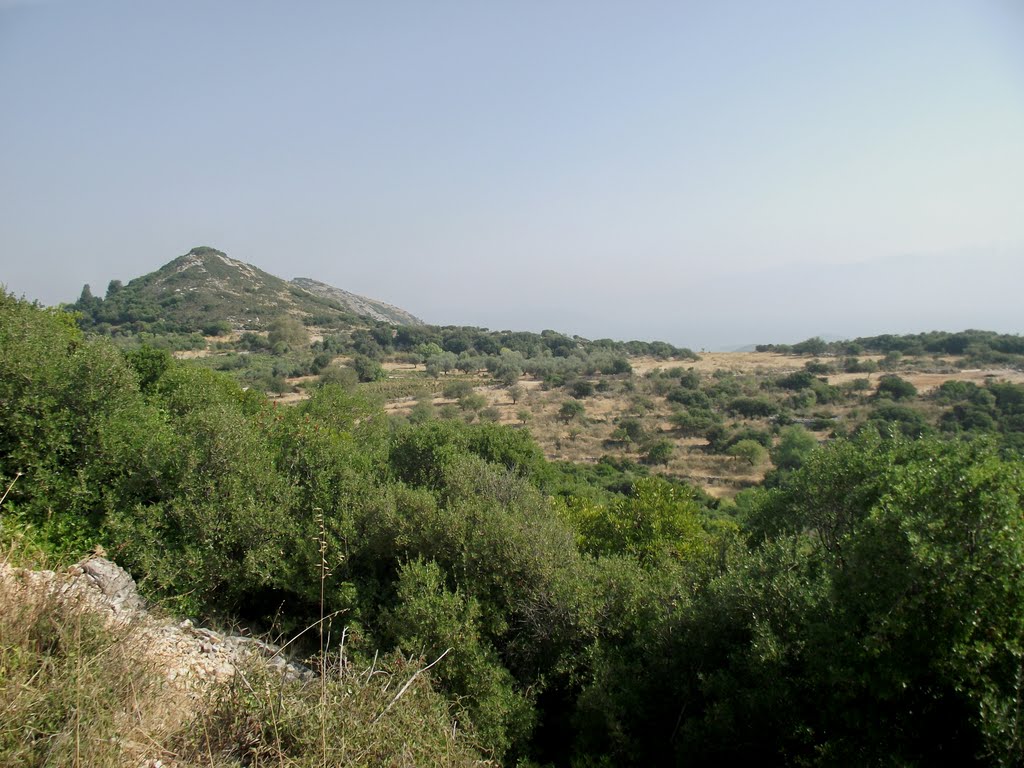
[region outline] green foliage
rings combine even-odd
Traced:
[[[487,404],[487,400],[484,395],[473,390],[470,390],[459,397],[459,408],[465,412],[470,412],[475,413],[479,412],[485,408]]]
[[[272,346],[282,344],[286,347],[298,347],[308,343],[308,333],[300,321],[293,316],[282,316],[272,321],[268,329],[268,341]]]
[[[464,722],[453,723],[451,705],[434,689],[427,675],[419,674],[418,659],[389,654],[362,669],[347,659],[325,663],[323,684],[284,679],[279,671],[252,657],[229,682],[220,684],[201,700],[181,701],[168,687],[165,668],[147,652],[152,640],[133,623],[104,623],[100,614],[48,592],[43,584],[28,586],[6,578],[0,584],[0,698],[5,716],[0,720],[0,764],[7,766],[84,765],[101,768],[140,764],[140,748],[182,765],[227,766],[272,764],[308,768],[326,765],[397,764],[407,760],[417,765],[478,766],[482,756],[473,747],[474,736]]]
[[[705,436],[708,442],[708,450],[717,453],[725,453],[734,445],[744,440],[750,440],[756,442],[765,447],[769,447],[773,438],[769,431],[749,426],[743,426],[732,429],[719,425],[706,430]]]
[[[143,392],[148,392],[152,390],[159,379],[170,366],[172,362],[172,357],[166,350],[154,348],[147,345],[143,345],[124,354],[129,365],[139,377],[139,385]]]
[[[522,740],[531,729],[532,705],[524,696],[516,691],[514,678],[502,665],[494,648],[480,636],[481,609],[478,601],[456,589],[448,590],[442,570],[436,563],[416,560],[401,566],[397,587],[397,606],[385,617],[387,631],[399,649],[437,661],[433,676],[444,689],[456,696],[459,720],[468,721],[492,753],[499,758],[517,741]]]
[[[711,408],[711,401],[707,394],[700,390],[683,387],[678,387],[667,392],[666,398],[669,402],[676,403],[684,406],[691,410],[706,410]]]
[[[712,428],[718,426],[722,423],[722,417],[711,410],[704,410],[689,409],[689,410],[676,412],[670,417],[670,421],[675,429],[679,430],[684,436],[700,436]]]
[[[85,339],[75,326],[72,316],[39,308],[0,294],[0,477],[5,484],[19,472],[25,474],[5,503],[7,513],[16,515],[21,524],[36,527],[47,544],[58,549],[85,549],[97,542],[105,510],[123,494],[141,493],[151,455],[160,443],[162,431],[159,419],[147,409],[136,385],[137,378],[120,353],[108,343]]]
[[[359,381],[358,375],[352,368],[335,365],[330,365],[322,370],[319,375],[319,382],[320,386],[327,386],[331,385],[349,389],[355,388]]]
[[[455,354],[446,352],[434,355],[431,355],[425,362],[426,372],[435,378],[448,373],[456,367],[458,360]]]
[[[390,464],[397,477],[411,485],[437,487],[443,477],[448,464],[466,453],[471,453],[489,462],[521,475],[542,472],[543,456],[527,431],[510,429],[492,424],[467,425],[451,421],[431,422],[402,430],[395,436],[390,452]]]
[[[639,624],[615,646],[605,648],[582,710],[599,726],[584,732],[619,764],[662,764],[685,760],[700,763],[836,764],[855,756],[856,762],[918,764],[949,760],[962,764],[1019,765],[1020,645],[1024,630],[1024,518],[1021,514],[1022,466],[999,459],[991,446],[865,438],[852,442],[837,442],[815,453],[777,489],[745,503],[759,546],[748,555],[733,550],[724,569],[690,599],[677,598]]]
[[[805,370],[793,372],[777,380],[776,385],[782,388],[792,390],[799,390],[809,388],[816,379],[815,374],[805,367]]]
[[[509,359],[501,359],[495,367],[493,371],[493,376],[497,381],[505,386],[510,387],[516,383],[522,375],[523,371],[521,360]]]
[[[791,351],[795,354],[818,356],[822,354],[828,349],[828,345],[819,337],[813,337],[799,343],[792,345]]]
[[[763,418],[775,415],[778,411],[778,407],[770,401],[762,397],[738,397],[730,401],[727,407],[729,412],[748,418]]]
[[[182,366],[168,371],[160,381],[158,391],[167,414],[166,456],[146,504],[118,505],[110,510],[107,526],[111,552],[130,569],[149,574],[156,588],[171,591],[192,580],[186,607],[195,610],[217,606],[236,611],[244,606],[246,594],[268,584],[289,529],[287,513],[289,491],[284,479],[274,469],[274,454],[251,409],[267,409],[256,401],[250,404],[231,382],[222,380],[210,371]]]
[[[423,398],[418,400],[409,415],[410,422],[414,424],[419,424],[435,418],[436,414],[436,410],[432,402],[429,398]]]
[[[585,406],[580,402],[576,400],[570,400],[563,403],[559,410],[559,417],[563,422],[568,423],[576,419],[583,419],[585,412]]]
[[[954,333],[936,331],[925,333],[901,335],[886,334],[847,341],[827,343],[819,339],[811,339],[796,345],[757,345],[757,351],[791,352],[797,354],[819,354],[823,353],[859,355],[868,352],[888,355],[892,353],[917,355],[928,354],[963,355],[971,365],[1000,363],[1018,366],[1024,361],[1024,337],[1012,334],[998,334],[990,331],[968,330]],[[861,372],[870,372],[865,368]]]
[[[571,385],[570,390],[570,394],[577,399],[581,399],[592,396],[595,391],[593,383],[587,380],[578,380]]]
[[[667,465],[673,456],[675,451],[673,442],[667,439],[663,438],[654,441],[644,447],[643,462],[650,464],[662,464]]]
[[[917,390],[912,383],[901,378],[895,375],[884,375],[880,378],[876,390],[877,397],[887,397],[893,400],[903,400],[912,398],[917,395]]]
[[[919,437],[930,432],[931,428],[922,412],[914,407],[890,403],[884,403],[872,409],[865,426],[876,429],[883,436],[895,433],[908,437]]]
[[[621,418],[618,422],[618,427],[629,441],[636,443],[642,443],[647,439],[648,433],[641,420],[634,417]]]
[[[351,368],[355,371],[360,382],[373,382],[383,380],[387,378],[387,374],[379,363],[371,358],[364,356],[356,356],[350,363]]]
[[[378,649],[407,676],[436,660],[378,726],[393,746],[402,729],[413,734],[401,760],[434,764],[438,748],[468,754],[449,734],[445,697],[491,759],[568,765],[759,764],[1019,764],[1024,646],[1024,472],[1014,444],[1024,429],[1024,388],[1014,385],[946,386],[919,408],[879,399],[858,437],[822,446],[800,426],[783,427],[772,450],[774,488],[750,490],[721,505],[626,459],[550,466],[526,429],[430,419],[425,398],[422,423],[392,427],[373,391],[394,393],[387,381],[346,388],[328,383],[301,405],[276,408],[223,375],[142,346],[127,353],[81,334],[70,315],[45,311],[5,295],[0,300],[0,477],[4,488],[23,471],[2,508],[2,534],[15,531],[35,547],[78,554],[100,543],[135,575],[148,595],[200,616],[225,615],[288,630],[302,628],[331,612],[346,630],[346,653],[368,663]],[[314,720],[298,689],[281,690],[286,709],[237,689],[213,708],[208,734],[238,761],[301,761],[325,723],[348,735],[330,747],[338,762],[386,760],[400,751],[345,752],[367,734],[342,717],[393,699],[397,676],[389,696],[330,685],[331,720]],[[755,461],[772,442],[774,425],[723,425],[720,408],[759,419],[777,411],[779,391],[760,392],[754,379],[721,373],[702,389],[700,378],[674,372],[637,380],[636,410],[648,408],[661,381],[688,409],[673,420],[681,430],[702,426],[710,447]],[[425,329],[361,335],[355,342],[365,350],[447,345],[490,356],[489,366],[520,361],[565,382],[614,364],[619,347],[559,336]],[[60,734],[68,700],[56,695],[16,740],[0,725],[0,749],[39,746],[24,734]],[[794,392],[812,404],[837,395],[814,377]],[[636,443],[646,436],[642,419],[624,414],[616,428]],[[929,436],[927,414],[940,412],[943,429],[968,441]],[[441,385],[421,377],[402,392],[424,398]],[[320,344],[322,378],[343,339]],[[2,649],[2,689],[18,660]],[[583,404],[569,399],[565,422],[581,417]],[[290,374],[251,366],[247,375]]]
[[[771,455],[772,461],[779,470],[790,470],[797,469],[803,465],[813,450],[819,446],[816,438],[800,425],[791,425],[780,430],[778,444],[772,448]]]
[[[466,380],[456,380],[454,381],[446,382],[442,391],[444,397],[451,399],[458,399],[474,391],[473,382]]]
[[[806,371],[816,376],[826,376],[834,372],[833,366],[820,360],[815,360],[806,362],[804,367]]]
[[[763,445],[753,440],[747,439],[743,439],[738,441],[727,449],[727,454],[743,460],[752,466],[756,466],[763,463],[768,458],[768,452]]]
[[[201,329],[204,336],[224,336],[230,333],[232,329],[231,325],[226,321],[222,320],[204,324]]]
[[[630,495],[605,504],[598,504],[579,498],[570,499],[563,513],[577,534],[579,543],[583,550],[596,555],[628,555],[645,564],[654,565],[665,555],[687,563],[694,569],[704,571],[716,567],[727,539],[736,529],[726,523],[716,529],[705,516],[703,508],[690,489],[674,486],[659,478],[645,478],[637,481]]]

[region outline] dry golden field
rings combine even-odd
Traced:
[[[753,467],[744,459],[709,452],[704,438],[681,436],[668,419],[677,407],[652,390],[647,382],[658,369],[692,369],[708,380],[728,374],[751,384],[803,369],[809,358],[768,352],[703,352],[700,360],[668,361],[645,357],[631,357],[632,374],[589,377],[595,382],[605,382],[595,394],[582,398],[586,416],[566,422],[558,416],[561,405],[572,398],[563,387],[546,388],[543,382],[524,375],[517,386],[523,391],[515,404],[508,388],[497,385],[486,373],[467,375],[453,372],[432,380],[422,365],[388,362],[382,364],[389,377],[381,389],[414,389],[420,394],[386,398],[385,411],[397,418],[408,417],[418,405],[432,416],[484,420],[529,429],[549,459],[591,464],[608,455],[638,461],[643,457],[640,445],[610,440],[621,418],[639,418],[649,438],[670,440],[674,449],[670,461],[651,470],[691,482],[715,497],[728,497],[760,481],[771,465],[768,461]],[[980,385],[989,380],[1024,383],[1023,372],[1004,369],[958,369],[952,359],[907,360],[895,373],[926,395],[947,380],[969,381]],[[443,396],[444,385],[456,381],[468,381],[483,399],[483,407],[461,408],[458,400]],[[826,408],[836,419],[854,418],[869,405],[870,390],[863,395]],[[867,379],[873,390],[883,372],[867,373],[834,373],[825,377],[830,385],[841,386],[857,379]],[[305,389],[314,383],[314,377],[289,379],[296,391],[273,398],[285,404],[305,398]],[[739,418],[727,420],[727,426],[765,426]],[[881,361],[881,356],[861,355],[861,361]],[[827,439],[829,430],[814,432],[821,441]],[[931,408],[923,398],[919,406],[926,413]]]

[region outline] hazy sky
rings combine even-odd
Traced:
[[[1020,0],[927,0],[612,2],[554,0],[362,2],[0,0],[0,279],[12,292],[49,303],[74,300],[86,281],[100,295],[111,278],[128,281],[199,245],[210,245],[282,277],[307,276],[402,306],[431,322],[664,340],[707,348],[809,337],[976,327],[1024,332],[1024,2]]]

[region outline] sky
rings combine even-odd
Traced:
[[[0,0],[0,280],[10,292],[49,304],[75,300],[86,282],[101,295],[110,279],[131,280],[202,244],[285,278],[305,276],[400,306],[433,323],[537,331],[548,328],[592,338],[656,339],[707,350],[828,336],[979,328],[1020,334],[1024,323],[1024,3],[1019,0],[753,0],[604,2],[597,0],[224,1]]]

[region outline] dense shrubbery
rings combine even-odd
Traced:
[[[1024,654],[1024,481],[1020,457],[983,439],[901,438],[918,432],[901,404],[872,400],[874,428],[822,448],[799,426],[783,428],[778,443],[768,428],[711,426],[720,449],[757,461],[768,448],[779,467],[772,490],[756,489],[722,509],[686,486],[644,476],[649,470],[623,460],[583,469],[547,463],[526,430],[434,420],[395,428],[366,393],[327,384],[298,407],[276,408],[219,373],[179,363],[152,349],[124,354],[110,344],[84,337],[68,316],[0,297],[0,484],[23,472],[1,509],[4,534],[14,529],[38,546],[72,556],[101,544],[154,595],[193,615],[221,615],[295,631],[330,613],[347,629],[347,652],[369,663],[377,650],[441,659],[428,674],[488,755],[509,765],[521,758],[561,765],[980,763],[1019,765]],[[990,418],[1004,437],[1020,433],[1022,388],[995,386],[940,389],[944,428],[977,436]],[[683,429],[726,408],[762,419],[779,406],[743,378],[722,376],[706,384],[683,371],[670,386],[706,396],[677,419]],[[575,340],[544,333],[533,339],[559,359],[573,355]],[[432,343],[429,336],[399,329],[405,345]],[[646,436],[639,420],[619,424],[625,437]],[[249,701],[245,715],[259,723],[261,705]],[[452,331],[446,346],[477,343]]]
[[[1006,364],[1018,367],[1024,365],[1024,337],[1013,334],[1000,334],[990,331],[966,330],[956,333],[935,331],[925,333],[900,335],[886,334],[870,337],[860,337],[851,341],[826,342],[819,338],[812,338],[794,345],[774,344],[757,345],[757,351],[773,351],[785,353],[815,355],[827,354],[838,355],[857,355],[867,353],[913,355],[949,355],[964,356],[966,365],[989,364]]]

